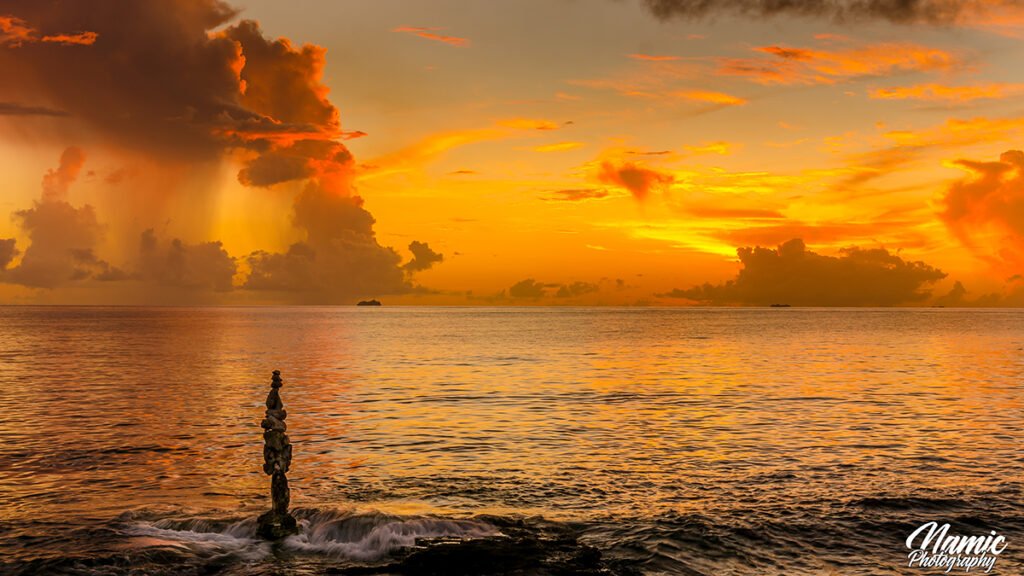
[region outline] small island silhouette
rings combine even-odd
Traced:
[[[357,302],[357,306],[382,306],[381,302],[375,299],[365,300]]]

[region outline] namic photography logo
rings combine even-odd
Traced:
[[[935,520],[921,525],[912,532],[906,540],[906,546],[910,551],[908,555],[908,567],[937,568],[947,573],[959,568],[969,573],[972,569],[978,569],[988,573],[993,569],[999,554],[1007,548],[1007,539],[992,529],[989,534],[975,535],[964,535],[950,534],[950,525],[947,523],[939,525]]]

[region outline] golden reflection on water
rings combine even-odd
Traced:
[[[896,310],[751,310],[214,308],[190,309],[4,308],[0,342],[0,435],[5,439],[0,469],[0,518],[108,517],[134,507],[175,505],[201,508],[264,507],[268,481],[262,473],[261,407],[273,368],[282,370],[290,436],[295,447],[291,476],[294,506],[366,506],[396,512],[515,512],[566,518],[609,515],[651,516],[668,511],[720,512],[792,501],[806,504],[882,494],[969,493],[1002,485],[1020,474],[1024,313],[1014,311]]]

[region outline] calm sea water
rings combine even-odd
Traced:
[[[288,308],[96,308],[0,307],[0,572],[20,574],[197,573],[468,573],[518,570],[525,574],[940,574],[942,569],[907,567],[906,536],[925,521],[951,522],[951,533],[1003,535],[1009,542],[990,574],[1020,574],[1024,565],[1024,310],[896,309]],[[269,478],[262,473],[262,403],[273,369],[281,370],[294,458],[289,478],[302,533],[274,545],[256,540],[254,518],[268,506]]]

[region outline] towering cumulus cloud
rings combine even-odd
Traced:
[[[697,18],[720,13],[731,13],[759,17],[785,14],[829,18],[837,20],[864,19],[878,19],[901,23],[921,22],[952,23],[965,16],[983,15],[992,9],[1020,6],[1015,0],[643,0],[647,7],[659,18],[680,17]]]
[[[353,158],[345,146],[338,110],[327,98],[328,88],[321,82],[326,50],[312,45],[295,46],[287,38],[267,39],[255,21],[243,20],[232,24],[237,12],[220,0],[107,0],[103,2],[0,0],[1,23],[0,72],[20,82],[0,82],[0,104],[19,115],[66,115],[68,124],[84,128],[109,147],[143,153],[160,164],[186,166],[227,160],[241,162],[237,180],[245,186],[270,187],[293,181],[305,181],[294,203],[293,223],[306,238],[283,253],[259,252],[246,258],[251,273],[243,288],[281,294],[301,292],[303,300],[334,301],[365,292],[399,293],[413,290],[396,252],[379,244],[373,230],[374,220],[352,188]],[[232,290],[230,259],[217,242],[192,245],[162,240],[150,231],[142,239],[137,276],[167,285],[223,291]],[[34,243],[45,225],[29,212],[20,216]],[[87,229],[96,220],[91,210],[79,225]],[[32,262],[32,246],[25,251],[21,266]]]
[[[343,302],[364,294],[392,294],[408,292],[413,289],[399,265],[401,258],[394,250],[380,245],[373,235],[374,218],[362,206],[362,200],[357,196],[345,196],[332,193],[319,182],[311,182],[295,201],[294,224],[306,232],[306,240],[292,244],[285,253],[256,252],[246,259],[251,270],[244,287],[251,290],[266,291],[292,295],[291,299],[306,302]]]
[[[685,299],[714,304],[770,305],[774,303],[804,306],[889,306],[926,300],[931,294],[923,287],[946,277],[945,273],[922,262],[908,262],[884,249],[844,249],[838,257],[824,256],[808,250],[801,239],[792,239],[775,249],[743,247],[737,251],[743,266],[736,278],[719,285],[706,284],[683,290],[678,289],[658,296]]]
[[[103,279],[124,274],[95,256],[95,249],[103,234],[103,228],[97,219],[94,209],[89,204],[78,209],[67,201],[68,187],[77,179],[85,159],[84,151],[72,146],[62,154],[59,167],[50,171],[43,177],[41,198],[35,201],[33,207],[15,212],[14,217],[30,240],[30,244],[22,256],[20,263],[12,268],[6,268],[18,253],[14,239],[0,240],[0,280],[33,288],[52,288],[92,278]]]

